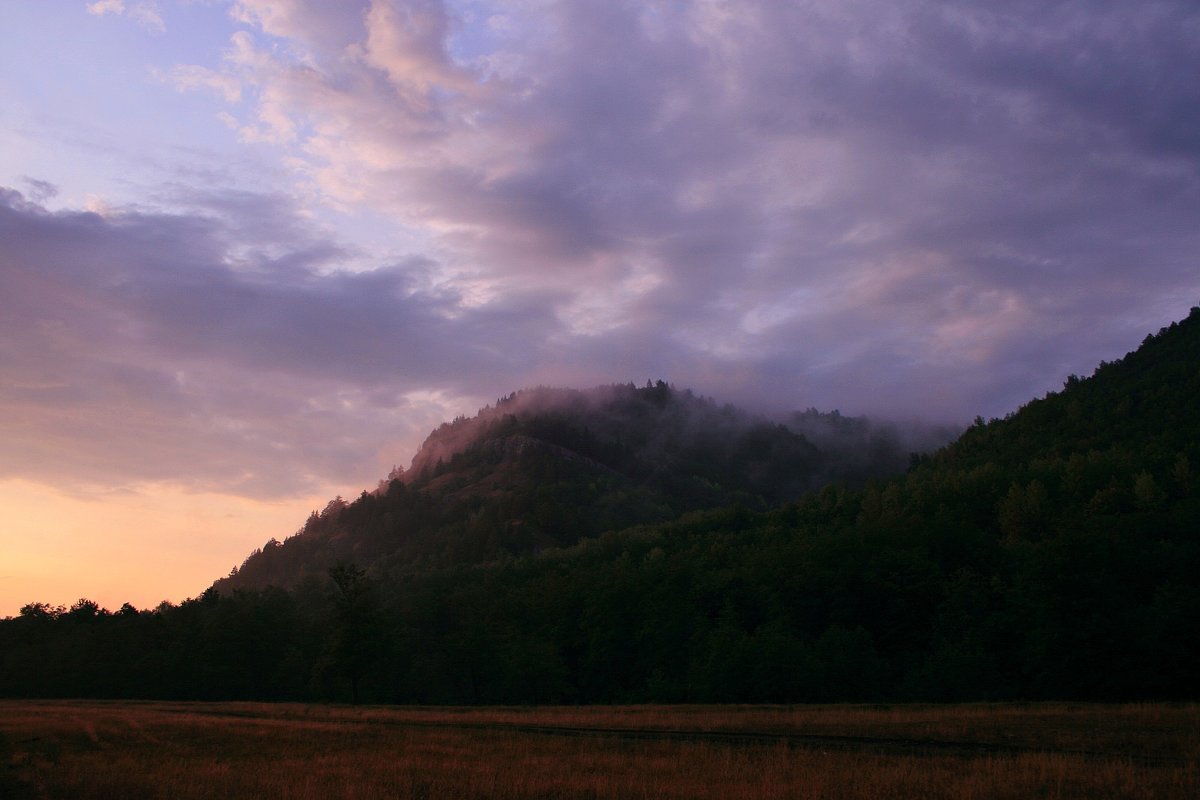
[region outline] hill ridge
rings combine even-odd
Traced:
[[[859,418],[810,411],[794,415],[793,427],[824,425],[822,447],[785,424],[674,387],[661,380],[639,388],[631,383],[599,386],[589,390],[541,387],[513,392],[471,417],[462,416],[435,428],[421,445],[408,470],[396,471],[370,494],[312,516],[296,536],[253,553],[234,573],[214,585],[221,590],[266,584],[267,578],[293,585],[306,574],[319,574],[339,560],[354,561],[372,569],[380,560],[449,563],[455,558],[485,560],[562,546],[612,530],[674,518],[683,512],[736,503],[759,509],[771,508],[831,481],[857,482],[903,471],[910,455],[894,429]],[[291,578],[278,568],[268,562],[292,561]],[[360,535],[353,527],[362,522],[372,529]]]

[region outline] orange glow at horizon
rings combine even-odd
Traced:
[[[140,609],[153,607],[165,600],[175,603],[197,595],[271,537],[282,539],[298,530],[312,509],[322,507],[333,494],[268,501],[211,493],[192,493],[167,485],[147,485],[120,492],[69,494],[43,484],[20,480],[0,481],[0,505],[8,511],[0,528],[0,617],[16,615],[24,604],[36,602],[67,606],[84,597],[114,611],[127,601]]]

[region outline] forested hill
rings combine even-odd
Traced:
[[[954,445],[939,453],[936,462],[959,469],[988,463],[1011,465],[1064,458],[1075,454],[1095,459],[1100,453],[1142,461],[1142,466],[1163,475],[1174,458],[1195,453],[1200,427],[1200,309],[1194,307],[1188,317],[1146,337],[1139,349],[1114,362],[1101,362],[1090,379],[1068,376],[1062,390],[1033,401],[1003,419],[986,424],[980,418]]]
[[[1200,308],[1146,340],[1138,350],[997,421],[978,420],[958,441],[915,464],[907,473],[857,489],[835,482],[771,509],[769,502],[799,488],[790,478],[755,473],[758,445],[728,475],[650,437],[607,450],[603,424],[567,427],[584,445],[571,445],[549,417],[502,412],[481,426],[495,431],[454,454],[418,459],[418,474],[386,484],[385,491],[315,516],[304,533],[269,551],[313,545],[321,556],[372,554],[347,542],[377,541],[390,555],[311,573],[289,589],[220,586],[176,607],[109,613],[83,600],[70,610],[31,603],[17,618],[0,621],[0,695],[367,700],[430,703],[769,702],[939,700],[1197,700],[1200,682]],[[653,464],[694,465],[727,507],[679,513],[687,494]],[[780,437],[779,459],[822,473],[814,443],[753,422],[725,442],[748,441],[768,430]],[[659,398],[724,413],[708,402],[652,387],[622,392],[653,418]],[[593,517],[561,529],[549,523],[577,496]],[[649,509],[647,522],[583,539],[578,532],[618,527],[624,508]],[[395,526],[400,510],[437,523],[427,528]],[[521,505],[540,486],[571,499]],[[412,550],[394,547],[415,529],[434,532]],[[537,547],[553,530],[574,530],[562,547]],[[622,458],[643,449],[657,456],[624,469]],[[264,567],[289,562],[254,557],[243,572]],[[470,543],[466,557],[431,542]]]
[[[565,546],[631,525],[669,521],[688,511],[734,505],[761,511],[801,497],[805,492],[836,481],[861,486],[868,478],[899,474],[909,463],[911,450],[943,444],[950,435],[930,428],[921,435],[853,417],[807,410],[781,424],[659,382],[639,388],[631,384],[600,387],[586,391],[542,387],[514,393],[472,416],[441,425],[426,439],[408,471],[397,471],[376,490],[348,503],[339,499],[312,515],[298,534],[280,543],[274,539],[215,587],[220,591],[269,585],[292,586],[308,575],[322,576],[338,562],[354,562],[373,575],[484,562]]]

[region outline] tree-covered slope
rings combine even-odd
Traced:
[[[963,466],[988,462],[1012,464],[1092,452],[1122,452],[1133,458],[1148,459],[1159,467],[1183,453],[1196,450],[1200,428],[1196,407],[1200,391],[1200,313],[1194,308],[1188,317],[1146,337],[1139,349],[1114,362],[1102,362],[1089,380],[1069,375],[1062,391],[1034,400],[1004,419],[984,424],[981,419],[939,458]]]
[[[782,504],[830,482],[862,483],[866,478],[897,474],[909,461],[908,445],[895,429],[860,419],[808,411],[782,425],[660,383],[638,388],[631,384],[600,387],[589,391],[541,388],[511,394],[474,416],[442,425],[427,438],[408,471],[397,471],[375,491],[348,503],[339,499],[312,516],[297,535],[254,552],[234,574],[216,584],[217,589],[294,585],[308,574],[322,575],[337,562],[354,561],[373,575],[484,562],[560,547],[633,525],[671,520],[688,511],[734,505],[761,510]],[[820,446],[798,431],[814,431]]]
[[[400,664],[405,698],[420,699],[795,701],[862,699],[1193,698],[1200,683],[1200,497],[1192,470],[1200,456],[1200,418],[1195,401],[1200,377],[1200,309],[1146,340],[1140,349],[1001,420],[980,424],[903,476],[856,491],[830,485],[785,507],[757,514],[744,509],[710,512],[614,534],[508,564],[433,572],[389,594],[396,619],[406,620],[402,650],[423,654]]]

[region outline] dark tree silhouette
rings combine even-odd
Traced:
[[[329,667],[347,679],[350,685],[352,703],[358,704],[363,679],[384,651],[379,599],[375,586],[362,569],[352,564],[341,563],[328,571],[334,585],[333,606],[333,622],[327,655]]]

